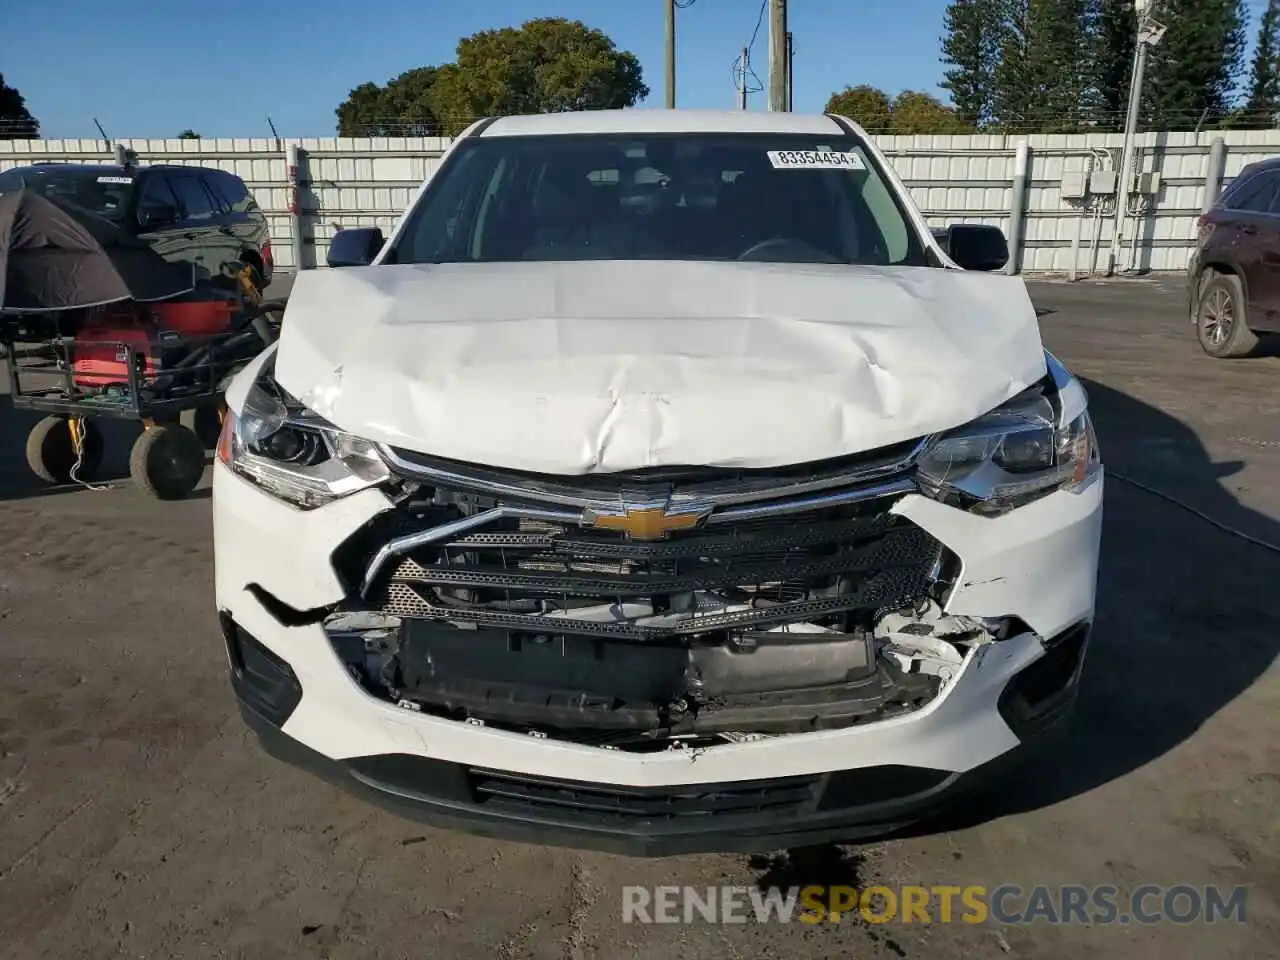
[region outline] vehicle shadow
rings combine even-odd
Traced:
[[[1275,584],[1280,581],[1280,556],[1221,529],[1160,495],[1133,485],[1142,484],[1252,538],[1280,546],[1280,523],[1241,504],[1220,482],[1241,469],[1240,462],[1214,462],[1192,430],[1173,417],[1108,386],[1085,381],[1108,475],[1095,630],[1084,670],[1075,719],[1062,743],[1024,768],[1023,775],[994,797],[909,832],[917,836],[1045,807],[1083,793],[1138,769],[1176,748],[1262,676],[1280,654],[1280,633],[1273,629]]]
[[[928,836],[1050,806],[1130,774],[1175,749],[1264,675],[1280,653],[1280,632],[1274,628],[1276,583],[1280,583],[1280,555],[1223,530],[1164,497],[1133,485],[1140,483],[1254,539],[1280,546],[1280,523],[1240,503],[1221,482],[1241,469],[1241,463],[1213,461],[1192,429],[1169,415],[1101,383],[1085,381],[1108,475],[1096,619],[1074,720],[1063,739],[1021,768],[1020,775],[991,794],[895,834],[895,838]]]

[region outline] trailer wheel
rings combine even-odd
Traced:
[[[194,490],[202,477],[205,465],[205,448],[193,431],[180,425],[157,423],[143,431],[132,447],[130,458],[130,473],[135,484],[156,498],[163,500],[175,500],[185,498]]]
[[[222,421],[221,406],[201,406],[184,413],[182,419],[182,424],[192,430],[204,446],[205,450],[210,451],[216,449],[221,431]]]
[[[49,416],[38,422],[28,435],[26,446],[26,456],[29,467],[36,476],[49,483],[60,484],[70,482],[77,459],[70,421],[65,417]],[[74,479],[87,481],[92,479],[100,468],[103,457],[103,441],[101,433],[90,421],[81,420],[83,432],[83,457]]]

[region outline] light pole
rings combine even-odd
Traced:
[[[1117,207],[1106,276],[1114,275],[1122,238],[1122,228],[1126,218],[1134,161],[1136,132],[1140,116],[1141,98],[1148,48],[1158,45],[1167,28],[1152,17],[1160,0],[1134,0],[1137,24],[1134,65],[1129,89],[1122,160],[1117,187]]]
[[[676,79],[676,60],[675,15],[676,5],[675,0],[665,0],[665,82],[666,86],[665,95],[667,109],[674,109],[676,101],[675,89]]]

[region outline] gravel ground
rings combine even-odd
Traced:
[[[1213,523],[1280,545],[1280,356],[1225,363],[1202,356],[1183,317],[1177,285],[1033,284],[1047,342],[1088,384],[1110,478],[1098,623],[1076,725],[1062,751],[1033,768],[1020,784],[976,811],[873,845],[780,853],[773,857],[710,856],[644,861],[474,839],[404,823],[264,757],[235,715],[213,614],[208,490],[175,505],[151,502],[126,483],[104,491],[39,489],[24,472],[21,443],[31,420],[0,406],[0,954],[6,957],[487,958],[974,957],[1076,958],[1089,952],[1138,958],[1275,956],[1280,930],[1280,773],[1276,603],[1280,558]],[[620,921],[623,884],[878,884],[1115,884],[1125,891],[1143,883],[1248,886],[1247,924],[1007,926],[980,924],[637,926]],[[108,435],[115,467],[123,466],[129,432]],[[1177,498],[1210,519],[1119,479],[1121,475]]]

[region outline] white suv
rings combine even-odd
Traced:
[[[386,243],[375,229],[338,234],[326,269],[299,275],[278,342],[234,382],[215,472],[216,600],[241,710],[268,750],[417,819],[492,835],[641,854],[768,849],[867,836],[922,818],[979,785],[1068,717],[1093,619],[1104,479],[1082,387],[1044,349],[1024,282],[997,273],[1008,253],[995,227],[953,227],[938,241],[873,142],[839,116],[629,110],[487,119],[457,138]]]

